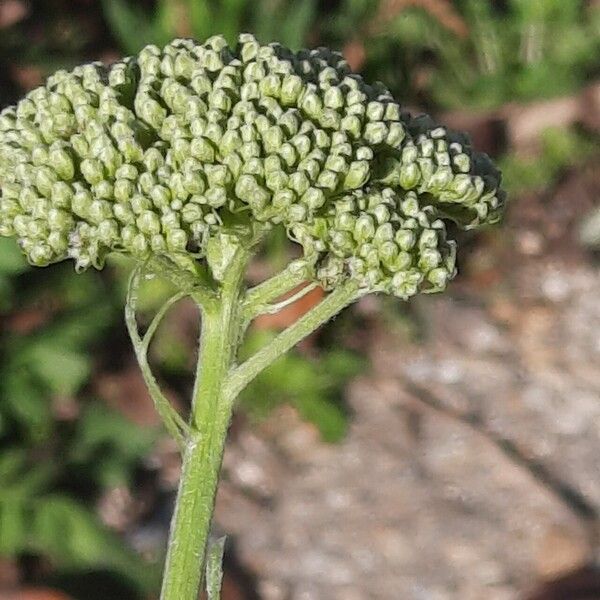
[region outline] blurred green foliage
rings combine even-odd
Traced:
[[[296,350],[288,353],[266,370],[245,389],[239,400],[240,405],[252,419],[263,419],[275,408],[283,404],[293,405],[303,419],[314,424],[325,441],[332,442],[340,441],[345,435],[348,425],[348,415],[342,402],[342,391],[348,380],[363,371],[366,365],[365,359],[353,352],[339,348],[321,350],[315,358],[304,357]],[[276,334],[266,330],[254,330],[248,337],[243,349],[243,354],[250,355],[264,345]]]
[[[387,0],[345,0],[342,4],[340,15],[330,20],[332,36],[341,41],[359,37],[367,38],[365,70],[369,76],[384,80],[400,98],[411,102],[416,100],[443,108],[488,108],[519,100],[525,101],[568,94],[580,88],[593,75],[598,74],[600,63],[600,5],[579,0],[508,0],[501,2],[482,0],[456,0],[450,4],[442,1],[400,3]],[[439,6],[436,15],[425,9],[433,5]]]
[[[101,523],[93,508],[94,501],[104,489],[129,483],[134,469],[148,452],[155,437],[155,431],[137,428],[87,393],[85,389],[92,370],[94,344],[105,335],[120,313],[120,307],[109,286],[104,285],[98,273],[87,273],[75,278],[69,265],[59,265],[32,277],[13,240],[2,238],[0,242],[0,284],[2,292],[0,352],[0,555],[16,557],[26,554],[46,558],[60,571],[107,569],[128,581],[142,593],[154,588],[158,574]],[[73,415],[68,418],[58,418],[59,406],[70,406]]]
[[[539,150],[528,155],[520,153],[509,152],[499,159],[499,163],[509,193],[516,194],[538,190],[553,186],[561,174],[567,169],[573,168],[583,164],[597,152],[597,140],[579,131],[575,128],[549,128],[542,133]]]
[[[153,11],[149,11],[132,0],[101,0],[106,18],[116,39],[128,54],[135,54],[146,44],[164,45],[174,38],[189,36],[202,40],[216,34],[223,34],[230,43],[235,43],[240,32],[251,31],[262,41],[276,40],[293,49],[298,49],[305,43],[309,29],[315,22],[316,0],[295,0],[291,2],[284,0],[158,0]]]

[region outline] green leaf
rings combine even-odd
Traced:
[[[0,556],[15,556],[25,550],[27,543],[27,535],[25,505],[20,498],[10,497],[6,498],[0,498]]]
[[[98,302],[85,306],[81,306],[65,315],[57,317],[41,331],[26,340],[26,347],[31,348],[40,344],[46,346],[50,345],[72,351],[82,351],[100,335],[113,322],[114,315],[111,306],[103,302],[103,298],[99,298]]]
[[[0,382],[0,388],[3,400],[2,407],[27,430],[29,439],[36,439],[45,438],[51,429],[52,423],[50,412],[50,404],[42,392],[32,379],[31,374],[23,367],[9,364]]]
[[[102,485],[107,487],[124,484],[129,478],[131,471],[143,456],[147,455],[156,437],[155,429],[142,428],[132,423],[119,414],[108,409],[100,403],[91,403],[83,413],[70,452],[68,460],[85,467],[87,474]]]
[[[132,551],[126,548],[120,539],[98,522],[94,514],[67,496],[53,495],[44,497],[35,502],[31,537],[33,549],[48,556],[62,567],[71,568],[106,568],[120,573],[141,588],[150,591],[156,583],[156,576],[150,566]]]
[[[91,366],[90,359],[85,355],[69,349],[47,343],[37,343],[30,351],[29,356],[31,361],[30,368],[48,388],[50,392],[54,394],[70,396],[76,393],[89,377]]]
[[[203,40],[210,36],[211,31],[214,21],[211,9],[207,0],[188,0],[188,8],[190,16],[190,22],[193,34],[199,40]]]
[[[220,30],[230,44],[235,45],[238,37],[243,27],[244,13],[250,3],[246,0],[223,0],[220,12],[220,17],[219,21]]]
[[[346,435],[348,428],[348,418],[346,414],[340,406],[319,396],[301,395],[296,400],[294,404],[300,415],[304,420],[314,424],[317,428],[323,440],[329,443],[335,443],[341,441]]]
[[[159,1],[154,13],[154,18],[152,22],[152,34],[156,44],[160,46],[164,46],[177,36],[178,26],[178,22],[180,15],[178,3],[171,0],[159,0]]]
[[[252,418],[263,419],[277,406],[284,403],[290,404],[296,408],[302,418],[314,424],[325,441],[336,442],[342,439],[347,431],[348,417],[339,400],[343,387],[349,378],[359,373],[364,367],[365,361],[353,353],[344,350],[322,351],[318,361],[301,356],[296,350],[284,355],[258,376],[242,393],[240,399],[241,406]],[[241,356],[248,356],[269,342],[275,334],[265,331],[253,331],[248,337]]]
[[[22,470],[26,464],[27,458],[26,450],[23,448],[15,447],[8,449],[3,449],[0,455],[0,480],[2,483],[2,488],[5,489],[10,483]]]
[[[315,0],[296,0],[290,4],[285,18],[281,22],[278,18],[274,21],[281,24],[281,30],[280,34],[282,43],[294,50],[298,50],[305,44],[310,28],[313,24],[316,13],[316,5]]]

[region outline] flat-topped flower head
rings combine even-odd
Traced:
[[[455,243],[447,238],[444,218],[467,228],[499,220],[505,203],[498,172],[485,155],[473,152],[466,137],[451,133],[425,116],[413,117],[402,110],[382,83],[370,85],[351,72],[340,55],[324,48],[295,53],[277,44],[262,45],[245,33],[232,49],[220,35],[201,43],[179,38],[162,49],[149,45],[137,55],[108,66],[94,63],[57,73],[0,116],[0,235],[15,236],[31,264],[42,266],[71,257],[79,269],[102,266],[108,252],[123,252],[143,261],[151,255],[204,259],[208,242],[224,231],[241,232],[283,224],[290,238],[302,246],[303,257],[313,278],[328,289],[351,279],[370,291],[382,291],[406,298],[420,291],[443,289],[454,274]]]

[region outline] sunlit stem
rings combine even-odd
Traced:
[[[333,317],[363,294],[354,284],[347,284],[337,288],[297,321],[278,335],[266,346],[257,352],[234,370],[228,379],[225,391],[226,399],[234,398],[259,374],[276,360],[299,342]]]
[[[240,340],[240,312],[243,289],[243,277],[249,254],[240,246],[224,271],[220,286],[220,293],[217,299],[202,306],[202,330],[196,379],[190,421],[190,432],[186,442],[179,488],[171,528],[161,596],[161,600],[196,600],[203,576],[205,560],[225,442],[232,412],[234,399],[225,397],[223,391],[230,370],[235,360]]]

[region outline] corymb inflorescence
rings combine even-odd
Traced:
[[[0,235],[16,236],[30,263],[41,266],[72,257],[78,269],[101,267],[108,252],[121,251],[142,260],[152,255],[205,257],[208,242],[224,231],[242,232],[256,226],[284,225],[290,238],[301,245],[308,275],[328,289],[350,279],[368,291],[382,291],[406,298],[420,291],[443,289],[454,273],[455,243],[448,239],[443,219],[450,218],[463,227],[498,221],[504,204],[499,175],[486,156],[472,151],[466,138],[450,133],[425,116],[414,118],[402,111],[383,84],[369,85],[351,71],[340,55],[324,48],[294,53],[277,44],[261,45],[250,35],[241,35],[236,47],[231,49],[219,35],[203,43],[177,39],[162,49],[149,45],[140,54],[109,66],[96,63],[57,73],[15,106],[0,113]]]

